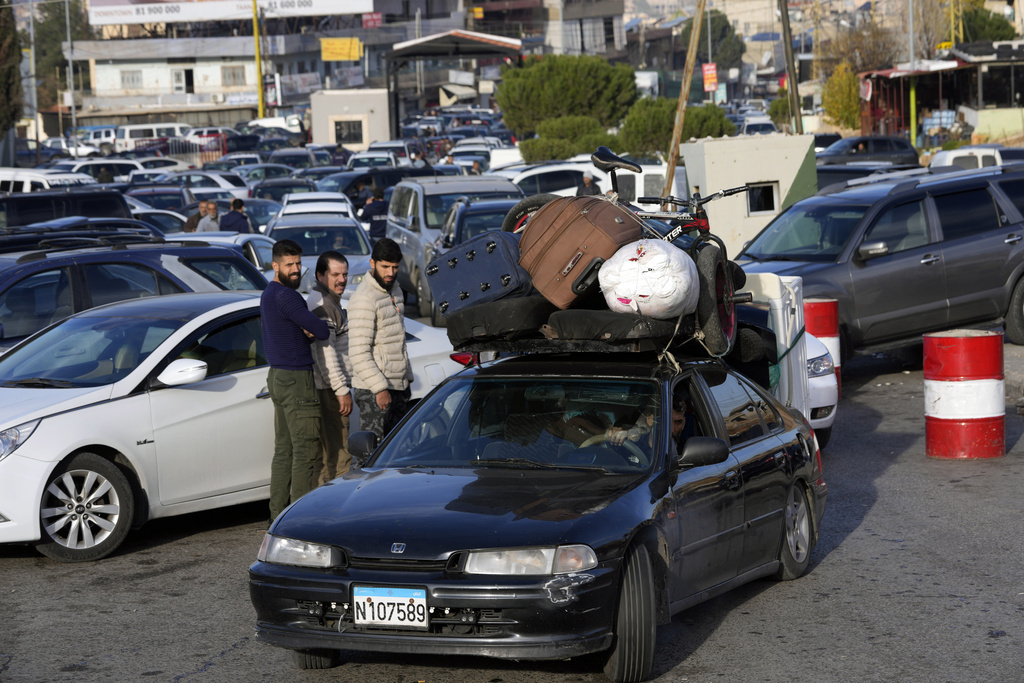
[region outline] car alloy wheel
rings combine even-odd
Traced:
[[[784,512],[784,530],[779,559],[780,563],[776,578],[782,580],[794,580],[805,572],[809,564],[813,541],[810,509],[804,489],[798,484],[794,484],[790,490]]]

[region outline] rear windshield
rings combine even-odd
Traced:
[[[267,282],[261,275],[251,273],[239,265],[239,261],[246,263],[240,256],[237,260],[233,259],[210,258],[182,259],[183,263],[199,273],[222,289],[227,290],[262,290],[266,288]]]

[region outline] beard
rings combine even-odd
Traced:
[[[376,270],[373,270],[372,273],[373,278],[377,281],[386,292],[390,293],[392,290],[398,278],[392,280],[390,283],[385,282],[383,278],[379,274]]]
[[[279,274],[279,279],[280,283],[294,290],[298,290],[301,283],[301,272],[293,275],[287,275],[283,274]]]

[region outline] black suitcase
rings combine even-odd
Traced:
[[[604,341],[609,343],[643,339],[659,340],[666,343],[674,337],[680,342],[690,338],[694,331],[694,316],[690,315],[683,317],[678,326],[675,320],[659,320],[637,314],[591,310],[570,309],[553,312],[542,330],[547,338],[551,339]]]
[[[540,329],[557,308],[542,296],[528,296],[508,298],[464,308],[450,315],[446,321],[448,335],[454,349],[471,342],[494,341],[509,341],[542,337]]]
[[[426,268],[427,281],[433,298],[441,314],[447,317],[467,307],[511,297],[527,296],[532,289],[532,282],[527,272],[519,264],[519,234],[493,231],[472,238],[434,259]]]

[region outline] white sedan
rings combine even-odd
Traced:
[[[829,352],[824,344],[811,334],[806,333],[806,347],[809,393],[809,411],[808,420],[813,429],[820,448],[824,449],[829,441],[836,416],[839,395],[838,386],[838,379],[833,361]]]
[[[267,364],[263,352],[258,293],[222,292],[202,294],[185,294],[127,301],[87,310],[41,332],[0,358],[0,543],[28,543],[55,560],[74,562],[100,559],[118,548],[132,528],[148,520],[267,499],[273,444],[273,407],[266,389]],[[452,360],[450,343],[408,319],[409,351],[414,370],[413,396],[417,399],[462,367]]]

